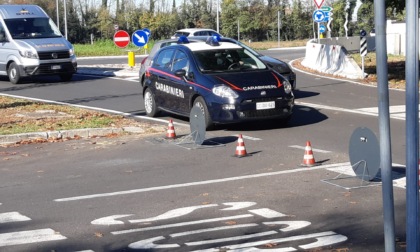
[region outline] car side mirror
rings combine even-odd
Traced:
[[[177,70],[174,72],[175,76],[180,77],[185,77],[186,75],[186,71],[184,69],[180,69],[178,70]]]

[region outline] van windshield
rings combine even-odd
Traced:
[[[11,35],[15,39],[24,39],[43,38],[47,38],[62,37],[62,36],[59,30],[50,18],[22,18],[20,19],[6,19],[4,20],[8,28]]]

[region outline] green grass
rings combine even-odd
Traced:
[[[125,48],[120,48],[116,46],[112,40],[99,40],[95,41],[93,45],[89,44],[74,44],[75,51],[77,57],[100,56],[104,56],[127,55],[128,51],[132,51],[138,55],[148,54],[150,50],[156,42],[152,40],[148,42],[147,47],[140,48],[135,46],[131,43]],[[250,44],[248,41],[241,41],[256,50],[264,50],[278,47],[279,43],[276,41],[252,42]],[[299,40],[297,41],[280,41],[280,47],[290,47],[305,46],[307,41],[308,40]]]

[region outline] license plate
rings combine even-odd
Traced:
[[[256,109],[258,110],[271,109],[275,108],[275,102],[273,101],[269,101],[271,102],[260,102],[256,103]]]
[[[61,65],[52,65],[51,68],[53,70],[57,70],[61,69]]]

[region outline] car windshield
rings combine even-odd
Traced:
[[[62,36],[59,30],[55,25],[51,19],[47,18],[21,18],[17,19],[6,19],[5,22],[11,34],[14,39],[22,39],[43,38],[49,38],[60,37]]]
[[[198,63],[199,67],[202,72],[221,72],[240,71],[245,70],[249,71],[262,69],[266,69],[266,66],[254,55],[250,52],[241,47],[237,49],[220,49],[216,50],[196,51],[192,52]]]

